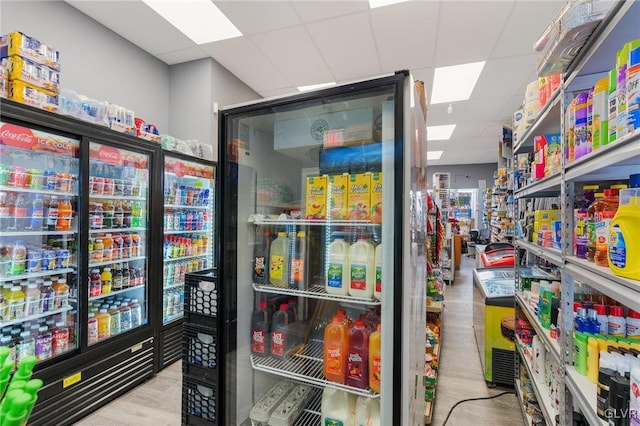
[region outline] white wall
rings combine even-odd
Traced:
[[[478,180],[486,180],[486,187],[492,187],[494,183],[493,175],[497,168],[497,163],[474,164],[462,165],[451,165],[437,166],[427,165],[427,177],[430,184],[432,183],[432,177],[435,172],[443,173],[447,172],[451,174],[451,180],[450,184],[452,189],[457,189],[478,188]]]
[[[5,34],[14,30],[18,30],[43,42],[61,51],[61,82],[62,86],[96,99],[104,100],[130,108],[139,116],[157,125],[161,132],[169,132],[169,66],[144,51],[69,5],[61,1],[15,1],[1,0],[0,5],[0,33]]]

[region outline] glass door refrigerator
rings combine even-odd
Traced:
[[[216,218],[220,236],[219,285],[225,287],[221,310],[223,353],[218,364],[221,371],[217,424],[338,424],[331,421],[353,421],[348,412],[369,413],[364,420],[385,425],[424,424],[425,285],[426,281],[425,232],[426,143],[425,122],[410,74],[405,71],[392,75],[338,87],[224,109],[220,116],[219,194]]]
[[[213,248],[214,236],[213,214],[215,190],[214,179],[216,163],[181,154],[163,152],[164,161],[163,198],[164,202],[163,219],[164,238],[163,243],[162,304],[162,323],[159,336],[158,370],[181,358],[182,354],[182,328],[185,274],[212,268],[214,256]]]

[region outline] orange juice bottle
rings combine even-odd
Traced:
[[[71,228],[71,224],[73,216],[73,212],[71,204],[69,197],[64,197],[60,203],[58,211],[58,217],[56,225],[56,231],[69,231]]]
[[[107,234],[102,238],[103,246],[103,261],[111,261],[113,258],[113,245],[114,241],[111,234]]]
[[[369,338],[369,387],[374,391],[380,393],[381,371],[381,326],[378,324],[377,330],[372,333]]]
[[[323,372],[326,379],[338,383],[344,384],[346,379],[346,366],[347,368],[346,358],[348,347],[344,345],[347,341],[346,330],[343,323],[343,319],[338,316],[334,316],[331,322],[325,327],[324,342],[324,355]]]
[[[111,316],[107,313],[107,309],[104,308],[99,310],[99,312],[96,316],[98,325],[98,340],[102,340],[111,336]]]

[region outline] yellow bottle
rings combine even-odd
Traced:
[[[640,280],[640,263],[636,260],[640,258],[640,188],[621,189],[618,209],[610,225],[609,245],[608,254],[608,261],[611,271],[616,275],[636,280]]]
[[[593,337],[588,337],[587,354],[587,377],[590,382],[594,383],[598,383],[599,363],[599,349],[598,340]]]
[[[372,390],[379,393],[381,386],[381,326],[378,324],[377,330],[372,333],[369,338],[369,385]]]
[[[290,242],[285,232],[278,232],[278,237],[272,242],[270,251],[269,264],[270,271],[269,276],[271,285],[281,287],[288,287],[289,269],[289,248]]]
[[[101,274],[101,294],[107,294],[111,293],[112,289],[112,276],[111,269],[109,268],[104,268]]]

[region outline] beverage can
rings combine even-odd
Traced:
[[[12,166],[10,169],[10,173],[9,178],[8,185],[11,186],[23,188],[26,186],[27,175],[26,168],[19,166]]]
[[[32,273],[41,271],[42,266],[42,250],[29,250],[27,256],[27,272]]]
[[[10,168],[8,165],[4,164],[0,164],[0,185],[4,186],[8,185],[9,178],[10,172]]]
[[[56,251],[56,268],[59,269],[64,269],[69,267],[70,259],[70,251],[67,249],[59,249],[57,250]]]
[[[42,269],[45,270],[54,270],[56,267],[56,261],[57,257],[56,250],[54,249],[46,249],[44,250],[43,261],[44,261]]]
[[[71,178],[70,174],[66,173],[57,173],[57,190],[61,192],[70,192],[71,190]]]
[[[115,188],[115,184],[114,179],[110,178],[104,178],[103,196],[104,195],[110,195],[110,196],[114,195]]]
[[[104,183],[104,178],[100,177],[94,177],[93,180],[93,184],[92,193],[96,195],[102,195],[104,190],[104,186],[105,182]]]

